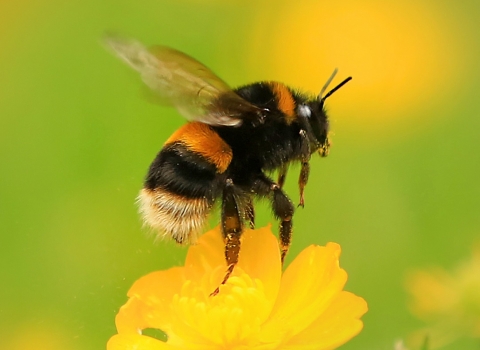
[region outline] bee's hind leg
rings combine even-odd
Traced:
[[[262,196],[267,196],[271,199],[273,212],[276,218],[280,220],[279,236],[280,240],[281,257],[282,263],[289,249],[291,241],[292,231],[292,219],[294,212],[294,206],[292,202],[280,187],[280,186],[262,173],[258,176],[254,182],[253,189],[256,193]]]
[[[241,243],[240,242],[240,238],[243,231],[243,219],[241,215],[242,210],[239,206],[240,201],[238,199],[235,193],[235,188],[232,180],[227,178],[223,192],[223,196],[221,212],[221,220],[222,232],[225,242],[225,256],[227,264],[227,270],[224,278],[220,284],[225,284],[232,273],[238,261]],[[219,290],[219,286],[211,294],[211,296],[218,294]]]
[[[253,200],[250,196],[246,202],[245,209],[245,219],[249,222],[249,226],[251,229],[255,229],[255,212],[253,204]]]

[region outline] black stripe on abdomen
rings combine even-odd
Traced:
[[[164,147],[151,164],[144,185],[146,189],[153,190],[157,188],[162,188],[172,193],[190,198],[206,197],[213,200],[215,196],[214,189],[214,183],[216,175],[216,169],[215,165],[209,162],[202,156],[189,150],[181,143],[175,142]]]

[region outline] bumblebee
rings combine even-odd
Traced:
[[[324,95],[336,73],[336,69],[316,97],[294,90],[280,82],[259,82],[232,89],[204,65],[185,54],[169,47],[159,46],[148,48],[138,41],[109,36],[106,40],[107,47],[116,55],[137,71],[157,101],[174,106],[189,122],[173,133],[168,139],[150,166],[138,199],[141,214],[146,224],[157,230],[160,235],[171,237],[180,244],[193,243],[206,225],[215,204],[220,201],[221,228],[225,243],[225,257],[228,268],[223,283],[228,279],[238,261],[242,233],[246,224],[253,228],[255,224],[253,200],[261,197],[270,199],[274,215],[280,222],[279,234],[282,263],[289,249],[292,233],[292,222],[295,206],[282,189],[289,165],[296,162],[302,164],[298,182],[300,195],[299,206],[304,206],[304,191],[310,172],[309,162],[312,154],[317,152],[323,157],[328,155],[330,144],[328,136],[329,123],[324,104],[328,97],[352,78],[348,78]],[[267,175],[275,170],[279,172],[278,181],[274,181]]]

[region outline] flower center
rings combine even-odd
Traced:
[[[271,310],[272,301],[267,300],[262,282],[257,279],[253,279],[237,267],[234,275],[230,277],[225,285],[220,286],[220,292],[215,296],[209,296],[212,291],[207,286],[211,283],[189,281],[185,282],[180,293],[174,296],[171,308],[173,319],[171,330],[169,334],[169,342],[173,345],[189,346],[189,348],[195,348],[195,344],[201,344],[202,348],[207,343],[221,347],[230,348],[237,346],[246,346],[257,342],[260,334],[261,325],[265,322]],[[218,273],[224,273],[221,267]]]

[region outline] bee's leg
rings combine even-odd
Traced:
[[[310,166],[308,161],[302,161],[301,169],[298,183],[299,185],[300,196],[300,200],[298,206],[303,208],[304,206],[304,190],[307,183],[310,171]]]
[[[304,190],[307,183],[310,171],[310,167],[309,162],[311,154],[310,144],[305,130],[301,130],[300,133],[302,142],[301,145],[301,169],[299,178],[298,182],[300,195],[300,200],[298,206],[304,207]]]
[[[282,165],[279,171],[278,178],[278,184],[280,188],[283,188],[285,182],[288,169],[288,163],[286,163]]]
[[[279,231],[281,255],[282,264],[289,249],[292,233],[292,219],[294,211],[294,205],[288,197],[279,186],[263,174],[260,174],[255,181],[253,187],[254,191],[260,195],[271,197],[273,212],[276,218],[280,220],[280,226]]]
[[[319,154],[323,157],[324,157],[328,156],[331,143],[327,134],[327,136],[325,139],[324,143],[322,143],[320,148],[319,150]]]
[[[245,210],[245,219],[249,221],[249,225],[251,229],[254,229],[255,227],[255,213],[253,203],[253,201],[251,197],[247,199]]]
[[[225,256],[227,264],[227,270],[224,278],[220,284],[225,284],[233,271],[234,268],[238,261],[240,249],[240,239],[243,229],[243,222],[240,213],[239,204],[235,196],[234,190],[234,185],[232,179],[227,179],[223,192],[223,197],[221,213],[222,234],[223,234],[225,242]],[[218,286],[211,295],[212,296],[218,294],[219,290]]]

